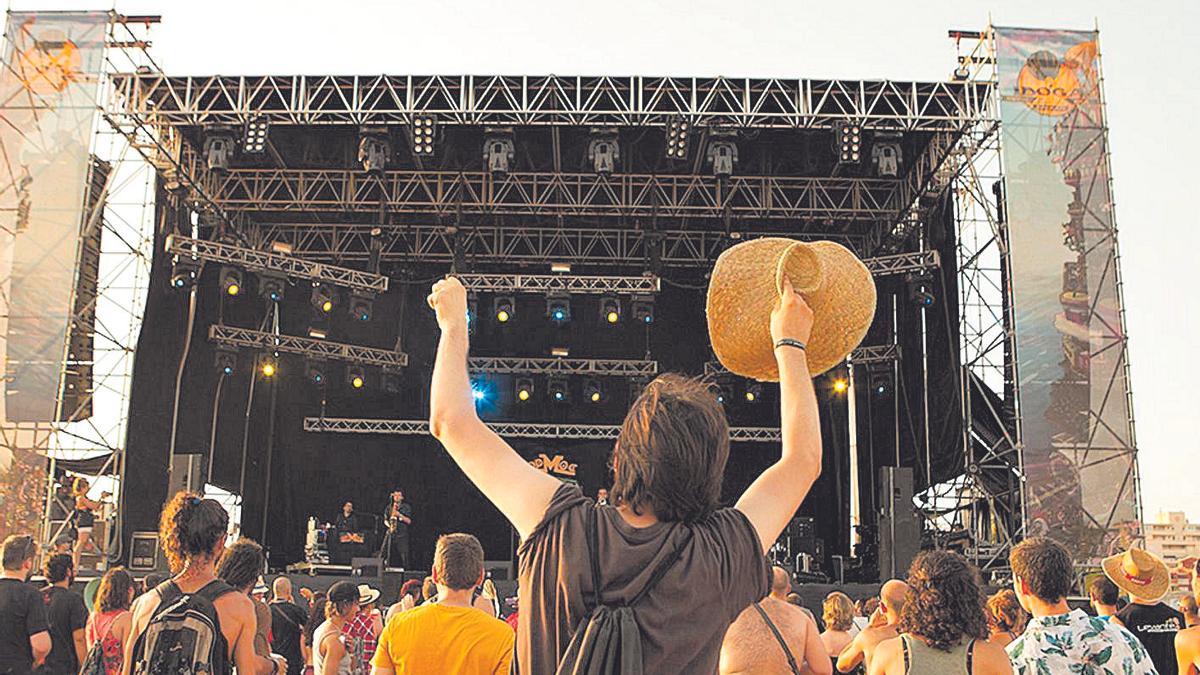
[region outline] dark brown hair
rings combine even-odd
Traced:
[[[407,595],[413,597],[414,601],[422,599],[422,582],[415,579],[406,580],[400,589],[399,598],[401,600]]]
[[[237,590],[245,590],[253,586],[263,571],[265,561],[262,547],[256,542],[250,539],[242,537],[226,550],[222,556],[217,571],[217,576]]]
[[[43,565],[43,572],[48,582],[52,584],[60,582],[68,578],[74,566],[71,554],[67,553],[58,553],[52,555],[47,558]]]
[[[187,491],[179,491],[165,506],[160,518],[159,532],[160,542],[172,571],[179,572],[189,557],[209,555],[220,540],[226,533],[228,525],[228,515],[222,506],[214,500],[201,498],[198,494]]]
[[[135,587],[135,580],[122,566],[109,569],[104,575],[98,587],[94,603],[94,611],[99,613],[112,611],[117,609],[128,610],[131,605],[131,592]]]
[[[729,452],[729,427],[723,409],[716,396],[704,382],[674,374],[665,374],[650,383],[632,405],[625,418],[613,452],[614,479],[609,498],[617,505],[626,505],[640,515],[645,508],[651,509],[660,521],[696,522],[718,509],[723,474]]]
[[[1014,576],[1018,577],[1026,584],[1033,595],[1047,602],[1055,602],[1070,595],[1074,580],[1074,567],[1070,556],[1064,547],[1050,539],[1042,537],[1031,537],[1017,544],[1010,553],[1010,563]]]
[[[27,560],[31,560],[36,554],[37,546],[32,536],[28,535],[15,535],[10,535],[4,540],[0,556],[4,570],[17,571]]]
[[[1023,632],[1029,617],[1020,604],[1016,593],[1011,589],[1002,589],[988,598],[986,605],[989,626],[993,631],[1019,633]]]
[[[989,637],[983,597],[976,569],[957,553],[937,550],[920,553],[911,565],[907,580],[909,588],[899,621],[898,630],[921,637],[932,648],[947,652],[967,638],[984,639]]]
[[[483,571],[484,556],[481,544],[472,534],[456,533],[439,536],[434,553],[433,568],[438,574],[440,584],[455,590],[472,589],[478,581]]]
[[[1104,605],[1110,606],[1114,606],[1118,603],[1120,595],[1120,590],[1107,576],[1102,573],[1093,577],[1088,586],[1089,596]]]

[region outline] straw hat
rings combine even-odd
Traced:
[[[377,601],[381,595],[380,591],[371,587],[367,584],[359,584],[357,588],[360,604],[368,604]]]
[[[1136,598],[1152,602],[1160,600],[1169,590],[1170,582],[1170,574],[1164,562],[1155,555],[1135,546],[1128,551],[1104,559],[1102,566],[1107,577],[1121,589]]]
[[[770,333],[770,315],[776,304],[785,276],[813,310],[814,320],[806,351],[811,375],[819,375],[842,361],[863,339],[874,317],[876,292],[871,273],[853,253],[841,245],[828,241],[802,242],[781,238],[760,238],[741,243],[728,249],[718,258],[712,273],[707,296],[707,315],[710,338],[717,358],[730,372],[761,381],[778,381],[779,375]]]

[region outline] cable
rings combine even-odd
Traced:
[[[198,284],[194,283],[191,287],[189,298],[188,315],[186,325],[185,340],[177,371],[174,393],[170,440],[168,458],[168,476],[176,445],[179,404],[182,380],[187,358],[190,351],[196,309],[197,291]]]
[[[218,412],[223,382],[225,381],[226,375],[222,370],[218,380],[213,401],[213,410],[210,428],[210,439],[207,472],[205,476],[206,483],[212,483],[212,474],[214,462],[215,450],[215,441]]]

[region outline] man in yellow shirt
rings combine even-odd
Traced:
[[[464,675],[508,673],[512,656],[515,634],[507,624],[472,606],[472,591],[484,580],[483,551],[478,539],[468,534],[457,533],[441,536],[436,545],[432,573],[438,592],[437,601],[398,613],[385,626],[372,662],[372,675],[419,675],[433,673],[452,673]]]

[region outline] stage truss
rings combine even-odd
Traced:
[[[621,429],[620,425],[506,422],[487,421],[489,428],[502,437],[540,439],[575,440],[613,440],[617,438]],[[402,420],[351,418],[306,417],[303,422],[305,431],[338,433],[411,435],[430,436],[429,422],[424,420]],[[781,442],[780,429],[768,427],[730,427],[730,440],[736,442]]]

